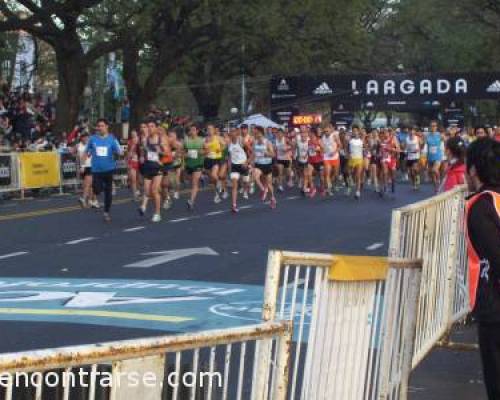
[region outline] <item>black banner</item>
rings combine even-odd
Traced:
[[[67,180],[76,179],[78,175],[77,172],[77,160],[76,156],[64,152],[61,156],[61,165],[62,179]]]
[[[307,76],[273,77],[271,81],[271,104],[273,110],[280,107],[284,108],[322,101],[329,101],[338,103],[344,101],[353,105],[352,111],[367,108],[401,110],[420,109],[427,105],[434,105],[454,101],[482,99],[500,99],[500,72],[489,73],[456,73],[424,74],[420,75],[412,74],[388,74],[378,75],[372,74]]]
[[[12,183],[12,161],[11,156],[7,155],[0,155],[0,186],[10,186]]]

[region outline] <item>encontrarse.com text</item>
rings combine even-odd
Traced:
[[[140,373],[138,372],[112,372],[98,371],[92,372],[81,369],[77,371],[65,371],[61,373],[51,372],[44,373],[40,372],[27,373],[21,372],[12,374],[6,373],[0,373],[0,387],[7,388],[11,385],[17,388],[40,387],[46,387],[50,388],[59,387],[80,387],[89,388],[93,380],[96,386],[105,388],[118,387],[154,387],[168,385],[174,388],[178,386],[191,388],[208,386],[211,387],[222,387],[222,375],[218,372],[186,372],[182,373],[172,372],[165,377],[158,377],[155,373],[151,372]]]

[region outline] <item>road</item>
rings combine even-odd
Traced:
[[[195,212],[187,211],[182,200],[165,214],[162,223],[155,224],[138,216],[134,203],[122,192],[112,211],[113,223],[104,224],[99,212],[78,209],[72,196],[0,203],[0,318],[1,330],[0,353],[107,341],[234,326],[258,321],[258,306],[261,302],[268,249],[363,255],[387,255],[391,210],[430,196],[430,187],[416,193],[403,184],[395,197],[382,199],[368,191],[359,202],[340,194],[334,199],[304,199],[292,190],[278,198],[278,209],[274,210],[254,199],[242,204],[241,213],[233,216],[228,210],[228,203],[213,205],[210,193],[202,193]],[[448,355],[438,352],[429,358],[424,369],[420,368],[412,381],[412,399],[431,399],[434,388],[439,388],[439,399],[481,399],[485,397],[479,381],[477,354]],[[451,372],[466,364],[474,377],[467,380],[460,374],[446,374],[453,387],[449,397],[435,379],[444,364]],[[250,305],[246,307],[233,307],[234,303]],[[466,397],[457,397],[457,393],[466,393]]]

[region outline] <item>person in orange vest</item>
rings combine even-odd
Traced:
[[[483,369],[484,380],[489,400],[500,400],[500,143],[490,138],[477,140],[469,146],[467,153],[467,171],[466,178],[470,191],[476,193],[468,199],[466,207],[469,269],[470,304],[478,323],[478,336]]]

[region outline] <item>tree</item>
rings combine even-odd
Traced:
[[[119,47],[121,43],[119,38],[104,34],[98,39],[94,37],[90,48],[86,48],[85,28],[89,28],[85,21],[85,15],[91,8],[99,5],[103,0],[0,0],[0,32],[15,31],[22,30],[47,43],[54,49],[57,65],[57,72],[59,88],[58,92],[56,120],[55,129],[60,132],[70,130],[77,120],[83,97],[83,92],[88,80],[88,70],[94,61]]]

